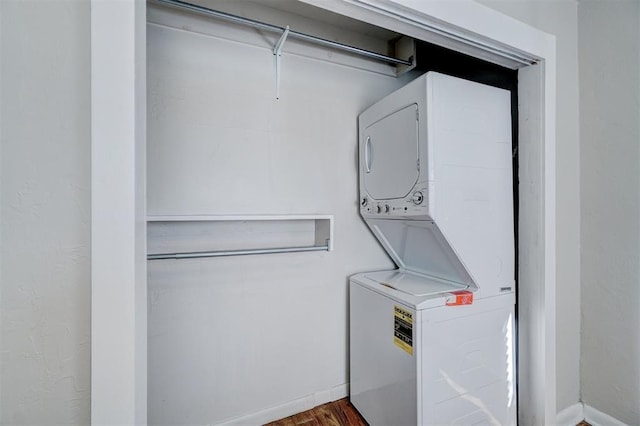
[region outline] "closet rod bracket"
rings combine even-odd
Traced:
[[[291,28],[287,25],[281,36],[277,42],[273,50],[273,53],[275,57],[276,79],[276,99],[279,99],[280,87],[281,60],[282,49],[285,42],[288,36]]]

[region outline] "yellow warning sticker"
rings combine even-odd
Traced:
[[[413,313],[399,306],[395,305],[394,308],[394,344],[409,354],[413,356]]]

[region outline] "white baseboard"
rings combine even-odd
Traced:
[[[624,423],[607,414],[604,413],[586,404],[579,402],[564,409],[558,413],[556,422],[558,426],[574,426],[583,421],[585,421],[593,426],[629,426]]]
[[[235,418],[221,423],[222,426],[233,426],[262,425],[269,422],[277,420],[311,409],[317,406],[343,398],[348,396],[348,384],[342,384],[332,388],[317,392],[295,400],[251,414]],[[586,421],[593,426],[629,426],[615,418],[581,402],[579,402],[564,409],[557,414],[556,423],[559,426],[574,426],[582,421]]]
[[[626,424],[613,417],[598,410],[586,404],[584,406],[584,413],[585,421],[594,426],[627,426]]]
[[[313,408],[317,406],[343,398],[348,395],[348,384],[342,384],[332,388],[317,392],[295,400],[251,414],[235,418],[221,423],[224,426],[235,426],[260,425],[287,417]]]
[[[557,414],[556,424],[559,426],[575,426],[579,423],[585,419],[584,412],[584,408],[583,403],[579,402],[564,409]]]

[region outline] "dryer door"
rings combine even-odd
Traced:
[[[360,143],[361,178],[367,191],[372,198],[380,200],[406,197],[410,192],[417,181],[419,176],[419,157],[418,108],[417,104],[412,104],[390,114],[365,128]]]

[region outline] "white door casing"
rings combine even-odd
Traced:
[[[120,1],[92,0],[91,9],[91,273],[91,422],[96,425],[147,424],[147,334],[145,178],[146,134],[146,1]]]

